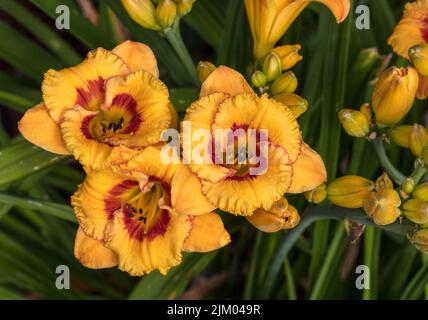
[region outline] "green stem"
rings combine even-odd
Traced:
[[[364,264],[369,267],[370,273],[369,281],[370,283],[370,287],[363,290],[363,300],[373,300],[377,299],[378,287],[378,282],[379,258],[380,250],[381,232],[382,231],[373,226],[368,226],[365,231],[364,236]]]
[[[349,209],[333,206],[310,206],[303,214],[299,225],[287,233],[280,242],[274,259],[271,264],[265,281],[261,291],[262,295],[261,298],[268,298],[273,288],[275,282],[276,276],[281,269],[284,261],[296,242],[304,231],[313,223],[318,220],[331,219],[337,220],[348,219],[366,225],[374,225],[372,219],[368,217],[362,209]],[[377,226],[377,227],[400,235],[405,236],[414,228],[408,225],[397,223],[385,226]]]
[[[395,167],[391,162],[386,153],[386,152],[383,141],[381,137],[379,137],[372,141],[375,150],[378,156],[379,160],[381,164],[384,169],[395,183],[401,185],[405,178],[406,178],[404,174],[402,173],[397,169]]]
[[[180,34],[179,25],[179,20],[177,20],[172,27],[165,30],[164,33],[167,39],[170,43],[179,57],[190,76],[195,86],[198,87],[199,85],[199,81],[197,77],[197,73],[195,65],[184,43]]]
[[[423,167],[417,167],[413,173],[412,173],[411,177],[415,183],[416,186],[427,173],[427,169]]]

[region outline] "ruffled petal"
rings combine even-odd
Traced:
[[[159,78],[159,71],[157,66],[157,62],[154,54],[152,50],[146,45],[142,43],[128,40],[123,42],[114,48],[112,52],[120,57],[126,64],[131,72],[135,72],[141,70],[145,71],[152,74],[155,78]]]
[[[68,155],[70,152],[63,141],[60,129],[58,125],[50,116],[44,104],[41,103],[26,111],[24,115],[18,123],[18,128],[20,132],[28,141],[50,152],[59,154]]]
[[[181,261],[181,252],[184,241],[190,230],[191,224],[187,215],[176,215],[163,209],[162,215],[157,223],[157,227],[154,232],[144,234],[141,228],[136,227],[123,211],[119,211],[109,225],[106,231],[106,245],[117,253],[119,260],[119,269],[125,271],[134,276],[141,276],[154,270],[158,269],[162,274],[166,274],[171,267],[178,265]]]
[[[83,165],[95,169],[103,169],[107,164],[106,160],[114,147],[99,141],[93,137],[90,129],[92,120],[97,116],[97,112],[86,111],[83,107],[78,106],[65,112],[63,120],[60,125],[63,138],[66,145],[76,159]]]
[[[154,78],[150,73],[143,71],[138,71],[125,77],[113,77],[106,82],[105,89],[106,93],[105,98],[105,102],[102,108],[107,114],[129,114],[129,120],[124,123],[124,128],[119,134],[112,137],[108,140],[114,145],[123,144],[129,147],[144,147],[151,144],[157,144],[160,140],[161,132],[169,127],[171,123],[171,112],[169,106],[169,96],[167,87],[159,80]]]
[[[326,169],[323,161],[319,154],[313,150],[305,143],[302,148],[302,151],[297,160],[293,165],[293,174],[292,183],[287,193],[302,193],[313,189],[317,187],[321,184],[326,181],[327,177]]]
[[[88,268],[95,269],[110,268],[116,266],[118,263],[118,257],[111,249],[107,248],[101,240],[97,240],[85,234],[82,228],[79,227],[75,239],[74,254],[81,264]]]
[[[269,145],[267,154],[268,160],[268,166],[267,170],[264,174],[244,177],[230,177],[216,183],[206,181],[202,181],[202,192],[207,198],[212,203],[222,210],[233,214],[246,216],[252,214],[257,208],[270,209],[274,202],[280,199],[289,188],[292,176],[292,165],[288,155],[283,147],[276,145]]]
[[[177,171],[173,179],[171,188],[172,196],[171,200],[172,206],[178,213],[192,215],[202,215],[215,210],[215,206],[210,203],[201,192],[201,183],[198,177],[193,174],[187,166],[181,165]]]
[[[208,96],[203,97],[191,105],[187,111],[186,115],[182,124],[182,143],[184,163],[189,165],[190,170],[200,178],[208,181],[215,182],[233,174],[233,171],[222,166],[218,166],[213,163],[196,164],[191,158],[193,149],[194,150],[201,141],[197,139],[191,139],[191,141],[187,141],[185,137],[193,137],[195,131],[201,129],[211,133],[211,126],[218,108],[219,104],[225,100],[227,96],[223,93],[215,93]],[[209,141],[208,150],[212,148],[211,141]]]
[[[210,213],[192,217],[191,218],[191,230],[184,242],[183,251],[190,252],[207,252],[215,250],[225,246],[230,243],[230,236],[225,229],[220,216],[214,213]]]
[[[213,93],[220,92],[233,96],[242,93],[250,93],[254,92],[243,76],[238,72],[232,69],[225,66],[219,66],[209,75],[202,85],[200,93],[200,97],[204,97]]]
[[[76,66],[58,71],[50,69],[46,74],[42,86],[43,98],[50,115],[57,123],[61,120],[64,112],[68,109],[72,108],[77,104],[88,110],[97,110],[101,106],[104,96],[104,81],[112,76],[129,74],[129,70],[125,63],[118,56],[107,50],[100,48],[88,53],[87,58],[80,64]]]
[[[426,43],[428,42],[428,22],[426,18],[428,14],[428,0],[420,0],[418,1],[410,2],[405,5],[404,15],[400,21],[396,26],[391,36],[388,40],[388,44],[392,46],[394,52],[403,57],[409,60],[409,49],[415,45]]]
[[[134,180],[127,180],[122,176],[107,170],[103,171],[97,171],[93,170],[86,178],[72,197],[71,202],[80,225],[87,235],[99,240],[104,239],[104,231],[107,224],[113,217],[115,212],[120,209],[125,202],[140,191],[138,182]]]

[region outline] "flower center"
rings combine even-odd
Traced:
[[[124,212],[133,222],[137,222],[144,232],[144,234],[148,233],[157,222],[161,214],[162,210],[159,206],[159,200],[167,195],[166,194],[160,183],[155,182],[148,192],[141,192],[141,190],[129,200],[125,203],[124,208]]]

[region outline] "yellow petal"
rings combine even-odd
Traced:
[[[190,129],[186,136],[188,137],[192,137],[194,132],[199,129],[203,129],[211,131],[211,126],[212,124],[219,105],[227,96],[223,93],[216,93],[203,97],[191,105],[187,110],[183,124],[187,123],[191,125]],[[232,174],[232,170],[226,168],[222,166],[218,166],[214,164],[196,164],[188,157],[191,157],[192,151],[200,141],[193,139],[190,141],[186,141],[184,136],[182,136],[182,143],[184,163],[189,163],[189,167],[193,173],[195,173],[199,178],[211,181],[216,182]],[[184,126],[181,131],[183,132],[187,130]]]
[[[121,208],[122,204],[134,194],[139,191],[139,186],[137,182],[133,180],[127,180],[122,176],[109,171],[97,171],[93,170],[86,178],[72,197],[71,202],[80,225],[87,235],[100,240],[104,238],[104,231],[107,224],[113,217],[115,212]]]
[[[250,93],[254,92],[243,76],[238,72],[232,69],[225,66],[220,66],[211,73],[203,83],[201,89],[200,93],[200,97],[202,97],[218,92],[224,93],[233,96],[242,93]]]
[[[400,209],[392,206],[386,206],[381,209],[379,209],[374,213],[372,218],[373,218],[374,223],[378,225],[388,225],[393,223],[400,217],[401,213]]]
[[[90,124],[92,120],[97,114],[97,112],[88,111],[79,106],[69,110],[64,113],[64,118],[61,124],[61,130],[64,141],[67,147],[78,161],[83,165],[95,169],[103,169],[107,164],[106,160],[109,156],[113,148],[108,144],[98,141],[91,135],[90,128]]]
[[[181,165],[177,171],[172,181],[171,192],[172,193],[171,198],[172,207],[180,214],[197,215],[205,214],[215,210],[215,207],[205,198],[201,192],[201,183],[198,177],[193,174],[187,166]]]
[[[191,225],[191,230],[184,243],[183,250],[189,252],[207,252],[218,249],[230,243],[230,236],[225,229],[220,216],[214,213],[209,213],[190,217]]]
[[[141,70],[145,71],[152,74],[155,78],[159,78],[159,73],[155,56],[152,50],[146,45],[142,43],[128,40],[113,48],[112,52],[120,57],[127,65],[131,72],[135,72]]]
[[[428,34],[426,26],[426,17],[428,13],[428,2],[426,0],[410,2],[405,5],[404,15],[400,21],[396,26],[393,33],[387,42],[393,47],[394,52],[403,57],[409,59],[408,53],[410,48],[416,45],[428,42]]]
[[[60,129],[58,125],[50,116],[44,104],[41,103],[26,111],[24,115],[18,123],[18,128],[20,132],[28,141],[50,152],[65,155],[70,154],[70,152],[63,141]]]
[[[428,77],[419,75],[419,83],[418,90],[416,95],[417,99],[421,100],[425,100],[428,96]]]
[[[258,208],[268,209],[272,207],[273,203],[281,198],[288,189],[291,183],[292,167],[287,153],[282,147],[275,145],[269,145],[267,156],[269,160],[267,171],[263,174],[243,177],[235,177],[227,178],[216,183],[206,181],[202,181],[202,191],[209,201],[222,210],[234,214],[247,216],[252,214]]]
[[[58,71],[50,69],[46,74],[42,85],[43,99],[51,117],[57,122],[61,120],[64,112],[68,109],[72,108],[77,104],[88,110],[98,110],[103,101],[104,93],[104,81],[112,76],[128,74],[129,70],[125,63],[118,56],[107,50],[100,48],[93,51],[89,52],[87,58],[80,64],[76,66]]]
[[[138,71],[123,77],[113,77],[106,82],[105,89],[106,94],[104,104],[102,108],[106,113],[115,113],[122,114],[128,112],[132,113],[126,133],[110,138],[110,143],[117,145],[122,144],[131,147],[144,147],[151,144],[157,144],[160,140],[161,132],[169,127],[171,123],[171,112],[169,106],[169,96],[167,87],[159,80],[154,78],[150,73],[143,71]]]
[[[113,220],[109,225],[106,231],[106,244],[117,253],[119,260],[119,269],[125,271],[134,276],[141,276],[157,269],[164,275],[172,267],[178,265],[181,261],[181,252],[183,245],[185,239],[190,232],[191,224],[187,215],[176,215],[164,210],[163,215],[158,222],[162,224],[159,228],[151,232],[144,234],[142,230],[135,227],[121,209],[115,216]]]
[[[107,248],[101,240],[97,240],[85,234],[82,228],[79,227],[76,235],[74,249],[74,254],[81,264],[88,268],[95,269],[110,268],[115,266],[118,264],[118,260],[117,256],[111,249]]]
[[[287,193],[302,193],[313,189],[325,182],[327,178],[327,174],[325,166],[323,161],[319,154],[310,148],[307,144],[303,144],[302,151],[297,160],[293,165],[293,172],[292,183]]]

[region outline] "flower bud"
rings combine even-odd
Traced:
[[[288,71],[277,78],[273,83],[270,88],[272,95],[278,95],[282,93],[293,93],[296,89],[298,85],[298,81],[295,75],[292,71]]]
[[[405,217],[409,220],[417,224],[423,224],[428,223],[428,203],[419,199],[411,199],[407,201],[406,201],[403,206],[404,212]]]
[[[370,124],[372,120],[372,114],[370,106],[367,102],[360,107],[360,112],[362,112],[366,118],[369,123]]]
[[[267,81],[270,82],[274,80],[280,76],[282,72],[281,61],[280,57],[275,53],[272,52],[268,54],[264,60],[263,65],[263,71],[267,78]]]
[[[401,186],[402,190],[408,194],[411,194],[414,190],[415,186],[415,182],[412,178],[408,177],[403,182]]]
[[[183,16],[190,12],[192,8],[195,1],[196,0],[176,0],[177,9],[180,16]]]
[[[410,148],[412,152],[415,156],[421,156],[423,152],[428,146],[428,133],[426,129],[422,126],[418,124],[414,124],[410,136],[409,145],[410,143]]]
[[[277,95],[272,98],[280,102],[288,107],[295,117],[296,118],[297,118],[307,110],[308,106],[308,101],[298,95],[291,93],[282,93],[284,94]]]
[[[374,89],[372,97],[372,105],[376,121],[380,126],[390,126],[395,124],[398,122],[409,112],[413,105],[418,87],[419,81],[419,76],[416,70],[411,67],[403,68],[391,67],[383,72],[380,76],[378,81]]]
[[[347,134],[353,137],[362,137],[366,136],[369,132],[370,128],[366,115],[360,111],[349,109],[343,109],[339,111],[339,119],[344,129]]]
[[[176,17],[177,13],[177,8],[173,0],[160,0],[158,5],[156,9],[156,17],[160,25],[165,29],[170,27],[173,23]]]
[[[282,65],[282,70],[287,70],[291,68],[297,64],[298,62],[302,60],[302,56],[298,53],[301,48],[302,47],[298,44],[295,45],[286,45],[277,47],[272,50],[274,52],[279,55]]]
[[[425,167],[428,167],[428,149],[425,149],[421,156],[421,158],[424,163]]]
[[[314,189],[304,193],[304,195],[307,201],[311,203],[318,204],[324,201],[327,195],[326,184],[324,183]]]
[[[375,224],[380,225],[386,225],[394,223],[401,214],[401,212],[399,208],[401,204],[401,200],[399,194],[393,189],[385,189],[375,192],[371,192],[369,196],[363,201],[363,206],[364,210],[368,216],[372,218]]]
[[[420,229],[411,236],[409,240],[416,248],[417,249],[423,253],[428,253],[428,229]]]
[[[335,180],[328,186],[327,191],[328,198],[332,203],[341,207],[350,208],[359,208],[363,206],[363,202],[369,195],[375,187],[375,183],[374,182],[359,176],[344,176]]]
[[[208,61],[200,61],[197,66],[197,75],[200,82],[203,83],[208,77],[216,68],[216,66],[210,62]]]
[[[282,229],[288,229],[293,228],[298,225],[300,221],[300,217],[295,207],[289,205],[286,199],[284,197],[278,201],[274,203],[272,207],[268,210],[258,209],[254,212],[252,216],[248,216],[246,219],[258,229],[264,232],[276,232]]]
[[[428,202],[428,181],[417,186],[415,190],[413,192],[412,196],[417,199],[427,202]]]
[[[404,148],[410,148],[410,135],[413,128],[413,126],[409,125],[399,125],[401,126],[396,126],[388,130],[388,134],[392,141],[399,146],[400,146]]]
[[[421,45],[416,45],[410,48],[409,50],[409,54],[411,61],[419,73],[423,76],[428,76],[428,44],[419,44]]]
[[[265,74],[263,72],[259,71],[255,71],[251,77],[251,81],[254,86],[258,88],[266,86],[267,82],[267,78]]]
[[[122,3],[125,9],[134,21],[135,21],[143,27],[149,29],[157,31],[161,31],[161,27],[158,23],[156,19],[156,10],[151,0],[122,0]]]

